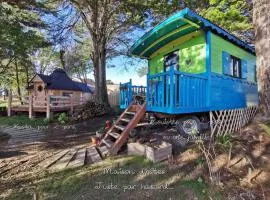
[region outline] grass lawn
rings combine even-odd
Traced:
[[[183,200],[196,199],[200,200],[209,199],[223,199],[219,192],[201,180],[183,180],[184,172],[178,169],[173,169],[161,164],[155,164],[141,157],[118,157],[113,159],[108,159],[101,163],[87,166],[75,169],[69,169],[59,172],[41,174],[33,180],[26,180],[32,183],[31,185],[27,183],[23,186],[9,190],[7,199],[32,199],[34,195],[39,199],[72,200],[80,199],[103,200],[112,199],[110,200],[142,199],[165,200],[170,199]],[[104,172],[110,168],[112,172]],[[155,173],[155,170],[159,170],[159,174]],[[114,174],[118,172],[123,174]],[[152,189],[148,188],[152,185]]]
[[[15,115],[17,116],[5,117],[0,117],[0,127],[1,125],[16,126],[14,125],[23,126],[29,126],[33,127],[44,126],[48,125],[49,122],[47,120],[41,119],[29,119],[28,116],[24,115]]]

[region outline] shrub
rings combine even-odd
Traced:
[[[66,124],[69,120],[69,119],[66,113],[60,113],[57,118],[57,121],[61,124]]]

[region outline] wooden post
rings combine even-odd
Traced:
[[[71,95],[70,100],[70,112],[72,115],[73,112],[73,108],[74,110],[73,105],[74,107],[73,102],[73,97]]]
[[[10,118],[11,114],[12,100],[12,91],[13,90],[9,89],[8,98],[8,115]]]
[[[33,117],[33,99],[32,94],[30,91],[29,100],[29,118],[32,119]]]
[[[175,96],[174,89],[174,70],[173,66],[170,66],[170,83],[169,88],[170,86],[169,90],[170,100],[169,105],[170,103],[170,108],[173,109],[174,105],[174,94]]]
[[[46,105],[46,118],[49,119],[50,119],[51,115],[50,104],[50,95],[47,95],[46,100],[47,100]]]

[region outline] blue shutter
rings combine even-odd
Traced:
[[[230,59],[230,54],[224,51],[222,53],[222,62],[223,74],[230,75],[230,61],[231,57]]]
[[[247,79],[247,61],[242,59],[241,62],[241,74],[242,78],[241,76],[242,79]]]

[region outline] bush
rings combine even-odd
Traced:
[[[69,119],[66,113],[60,113],[57,118],[57,120],[61,125],[62,123],[62,125],[67,123],[69,120]]]

